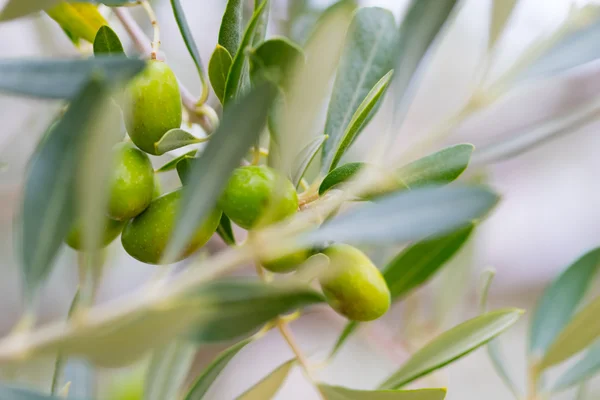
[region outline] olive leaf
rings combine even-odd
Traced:
[[[441,334],[424,347],[418,351],[379,387],[383,389],[397,389],[468,354],[500,334],[513,325],[524,312],[520,309],[506,309],[487,313],[467,321]]]
[[[190,133],[181,129],[178,128],[167,131],[164,135],[159,141],[154,144],[155,149],[157,155],[161,155],[167,152],[183,147],[193,144],[196,144],[204,142],[208,140],[207,138],[198,138],[194,136]]]
[[[262,13],[257,25],[252,41],[252,45],[258,45],[265,40],[269,20],[271,0],[265,0],[266,4],[266,10]],[[256,12],[261,5],[260,1],[254,1],[254,9]]]
[[[231,223],[230,219],[223,213],[221,217],[221,220],[217,229],[217,233],[223,240],[226,244],[231,245],[236,245],[236,240]]]
[[[238,397],[237,400],[256,400],[273,399],[285,381],[290,371],[296,362],[296,358],[289,361],[283,364],[273,371],[254,386]]]
[[[591,289],[594,278],[600,270],[600,248],[596,248],[582,256],[572,264],[546,288],[533,314],[530,329],[528,351],[534,357],[539,358],[543,356],[560,333],[570,321],[583,300],[587,292]]]
[[[334,157],[343,140],[350,123],[361,105],[371,90],[393,67],[395,59],[395,52],[390,50],[396,48],[397,38],[396,24],[393,15],[390,11],[380,8],[370,7],[359,9],[354,16],[348,31],[344,50],[340,60],[327,114],[325,132],[330,138],[323,148],[323,169],[326,173],[331,170]],[[354,135],[365,125],[361,123]],[[385,89],[383,88],[380,97]]]
[[[366,164],[361,162],[357,162],[353,163],[348,163],[336,168],[328,173],[321,183],[319,187],[319,195],[322,196],[323,194],[355,176]]]
[[[195,381],[184,398],[184,400],[202,400],[208,391],[213,382],[217,379],[219,375],[228,364],[243,348],[255,339],[251,337],[237,343],[220,353]]]
[[[178,157],[174,158],[170,161],[166,163],[155,171],[157,173],[165,172],[170,171],[176,169],[178,162],[184,159],[190,158],[194,158],[197,152],[197,150],[193,150],[191,151],[186,153]]]
[[[267,0],[262,0],[261,4],[255,11],[245,31],[241,41],[239,49],[234,55],[225,86],[223,101],[224,105],[226,105],[233,100],[244,94],[248,90],[249,84],[248,70],[249,68],[248,58],[245,49],[252,44],[252,38],[262,14],[265,11]]]
[[[144,381],[144,395],[143,400],[160,400],[177,398],[181,385],[184,383],[197,351],[197,347],[193,344],[182,340],[175,340],[154,351],[149,363]]]
[[[176,167],[177,173],[182,184],[185,185],[188,183],[189,175],[194,157],[189,156],[185,156],[177,161]]]
[[[495,48],[497,42],[504,30],[507,23],[513,12],[518,0],[493,0],[492,5],[488,45],[488,49],[492,49]]]
[[[352,244],[360,243],[380,245],[390,243],[399,243],[423,239],[429,236],[442,235],[484,216],[493,208],[498,199],[497,195],[481,185],[468,187],[430,187],[401,192],[386,196],[373,203],[363,204],[330,220],[319,229],[300,236],[299,240],[305,245],[313,245],[332,240]]]
[[[568,359],[586,348],[600,338],[600,320],[598,316],[600,312],[600,295],[585,306],[573,317],[571,321],[560,333],[550,346],[539,364],[540,370],[550,367]]]
[[[131,78],[143,69],[145,62],[141,60],[129,59],[125,57],[106,56],[86,59],[8,59],[0,60],[0,91],[17,94],[43,98],[68,99],[76,95],[92,76],[100,76],[110,83],[120,84]]]
[[[263,42],[249,52],[250,66],[250,72],[255,82],[261,79],[266,79],[278,85],[283,86],[296,65],[305,58],[303,50],[296,44],[284,37],[275,37]]]
[[[332,386],[324,384],[319,384],[319,390],[324,395],[327,400],[443,400],[446,395],[446,389],[441,388],[439,389],[401,390],[356,390],[338,386]]]
[[[379,103],[389,84],[394,71],[390,71],[382,77],[369,92],[357,109],[347,126],[346,129],[339,139],[339,147],[333,152],[333,156],[328,172],[335,168],[343,155],[356,139],[361,130],[365,125]]]
[[[558,379],[552,387],[552,392],[558,392],[567,389],[592,377],[600,371],[600,341],[598,341],[593,345],[591,346],[584,357],[572,366],[562,375]]]
[[[62,0],[30,0],[26,1],[22,0],[9,0],[0,13],[0,22],[24,17],[30,14],[48,9],[62,2]],[[68,1],[75,3],[83,3],[104,4],[108,6],[120,6],[128,4],[132,4],[136,2],[135,0],[78,0],[76,1]]]
[[[81,38],[91,43],[93,43],[99,29],[109,24],[100,13],[95,5],[82,3],[72,4],[65,2],[61,2],[45,12],[53,19],[71,36],[75,38]]]
[[[310,164],[325,142],[329,137],[326,135],[320,135],[310,141],[297,155],[292,166],[291,179],[294,186],[297,188]]]
[[[216,95],[223,105],[224,99],[226,81],[233,61],[231,55],[226,48],[219,45],[217,45],[209,61],[208,69],[208,73],[211,84]]]
[[[120,55],[124,55],[124,50],[122,44],[119,39],[117,35],[110,27],[105,25],[100,28],[97,33],[93,42],[94,53],[96,56],[102,54]]]
[[[218,38],[218,44],[227,50],[232,57],[235,56],[240,46],[243,28],[243,12],[244,2],[241,0],[228,0],[225,11],[222,18]]]
[[[262,131],[266,123],[267,113],[274,95],[273,87],[267,85],[261,85],[252,90],[248,95],[244,96],[237,102],[231,105],[224,111],[223,118],[216,132],[211,135],[211,139],[200,157],[194,160],[190,173],[190,183],[184,189],[175,230],[165,251],[164,260],[173,260],[179,254],[198,225],[213,209],[232,171],[237,167],[249,148],[256,140]]]

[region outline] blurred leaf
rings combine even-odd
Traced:
[[[213,311],[210,317],[205,319],[192,330],[191,337],[200,342],[208,342],[230,340],[235,339],[250,333],[279,315],[308,305],[323,302],[323,296],[307,286],[284,286],[251,281],[228,281],[210,283],[206,285],[206,289],[199,295],[208,301],[204,307]],[[196,294],[194,298],[200,298]]]
[[[246,93],[249,88],[249,68],[248,57],[245,49],[252,44],[252,38],[255,32],[258,23],[265,8],[267,1],[262,0],[260,7],[256,9],[243,35],[239,50],[233,57],[231,67],[226,81],[223,99],[224,106],[233,100]]]
[[[467,321],[441,334],[424,347],[418,351],[397,371],[393,374],[380,386],[384,389],[397,389],[450,363],[468,354],[472,351],[486,343],[513,325],[524,312],[517,309],[506,309],[487,313]]]
[[[56,356],[56,360],[54,366],[54,370],[51,385],[51,394],[55,395],[59,388],[58,386],[63,372],[63,368],[66,361],[66,359],[59,351]],[[67,316],[67,319],[71,318],[75,310],[78,305],[80,297],[80,289],[78,288],[75,293],[70,305]]]
[[[200,54],[185,16],[185,13],[181,4],[180,0],[170,0],[173,11],[178,27],[187,49],[195,64],[202,84],[205,85],[205,73]]]
[[[254,36],[252,40],[252,45],[257,45],[264,41],[266,36],[269,19],[270,9],[271,4],[270,0],[266,0],[266,10],[262,13],[257,25]],[[254,9],[256,12],[261,5],[259,0],[255,0],[254,3]]]
[[[494,369],[505,385],[511,392],[515,400],[518,400],[522,398],[521,393],[510,374],[500,348],[500,338],[495,338],[488,342],[486,346],[487,352]],[[480,304],[481,313],[484,314],[487,310],[488,296],[491,285],[496,273],[494,269],[488,269],[482,275],[483,283]]]
[[[11,387],[0,384],[0,399],[5,400],[62,400],[62,397],[56,397],[22,388]]]
[[[396,99],[394,118],[395,125],[399,126],[404,119],[423,74],[424,65],[431,57],[427,55],[435,40],[440,33],[456,4],[458,0],[412,0],[400,26],[399,41],[397,53],[398,61],[392,68],[396,71],[392,84],[392,90]]]
[[[599,13],[596,7],[590,5],[573,12],[580,14],[571,21],[570,31],[561,37],[559,41],[533,61],[516,79],[519,81],[536,78],[553,76],[564,71],[584,64],[595,60],[600,57],[600,48],[598,44],[600,40],[600,20],[598,20]]]
[[[259,78],[265,78],[280,86],[284,85],[285,81],[293,71],[293,69],[299,61],[304,59],[304,54],[302,49],[296,44],[284,37],[277,37],[265,41],[250,51],[250,71],[255,81]]]
[[[145,65],[145,61],[111,56],[85,59],[62,60],[54,59],[8,59],[0,60],[0,91],[17,94],[43,98],[53,98],[58,99],[71,98],[77,94],[88,80],[93,76],[98,76],[111,83],[128,80],[142,70]]]
[[[349,321],[351,322],[347,323],[344,329],[338,338],[328,357],[330,360],[334,357],[353,332],[359,327],[359,322],[353,321]]]
[[[205,370],[201,374],[196,380],[184,398],[184,400],[202,400],[208,391],[213,382],[217,379],[219,375],[228,364],[239,352],[243,348],[254,340],[252,337],[241,341],[228,348],[219,354]]]
[[[488,45],[488,49],[493,49],[502,34],[509,19],[518,0],[492,0],[492,5],[490,27]]]
[[[435,184],[446,184],[451,182],[458,178],[465,170],[469,163],[474,146],[470,144],[458,144],[441,150],[430,155],[417,160],[399,169],[395,174],[405,185],[411,188]]]
[[[331,386],[324,384],[319,384],[319,388],[327,400],[443,400],[446,395],[446,389],[431,389],[409,390],[376,390],[372,391],[362,390],[357,390],[336,386]]]
[[[182,185],[186,185],[188,182],[189,175],[194,157],[185,156],[176,163],[176,169]]]
[[[383,94],[388,82],[381,83],[382,78],[392,69],[395,59],[395,54],[393,50],[397,44],[397,33],[395,20],[391,12],[381,8],[370,7],[359,9],[353,18],[346,37],[344,50],[340,60],[328,110],[325,132],[330,138],[323,148],[323,169],[326,173],[335,167],[334,159],[340,156],[340,147],[352,128],[354,131],[350,143],[364,126],[364,122],[369,112],[374,108],[377,101]],[[357,110],[370,107],[362,117],[357,117]],[[375,86],[380,86],[379,94],[370,93]],[[369,107],[365,103],[369,96],[372,103]],[[349,127],[351,122],[355,123],[354,128]],[[354,117],[361,119],[353,121]]]
[[[197,351],[197,347],[191,343],[179,340],[175,340],[154,351],[147,370],[145,380],[144,395],[143,400],[158,400],[173,399],[177,398],[180,390],[186,378]]]
[[[598,341],[593,345],[591,346],[584,357],[572,366],[562,375],[558,379],[552,388],[552,392],[558,392],[569,388],[575,385],[583,382],[600,372],[600,341]]]
[[[172,160],[166,163],[161,167],[154,171],[157,173],[170,171],[176,169],[177,163],[182,160],[188,158],[194,158],[195,154],[196,154],[197,150],[193,150],[180,156],[172,159]]]
[[[120,55],[124,55],[124,50],[119,38],[115,32],[108,26],[102,26],[98,31],[93,42],[94,54],[97,55],[103,54]]]
[[[0,22],[20,18],[36,12],[46,10],[60,3],[62,0],[8,0],[4,7],[0,13]],[[83,3],[104,4],[108,6],[119,6],[127,4],[132,4],[136,2],[136,0],[77,0],[75,1],[68,1],[75,3]]]
[[[284,383],[291,369],[296,362],[296,358],[283,364],[276,369],[250,389],[237,398],[237,400],[259,400],[272,399],[276,394]]]
[[[81,38],[91,43],[93,43],[99,29],[103,26],[109,25],[98,10],[96,5],[90,4],[70,4],[66,2],[61,2],[46,11],[49,16],[53,19],[67,32],[71,35],[77,38]]]
[[[339,147],[333,153],[333,159],[329,168],[328,172],[335,168],[343,155],[356,139],[358,135],[378,106],[390,82],[393,72],[394,71],[390,71],[381,78],[369,92],[357,109],[342,135],[339,139]]]
[[[319,188],[319,195],[321,196],[329,190],[355,176],[357,172],[361,170],[366,164],[361,162],[357,162],[353,163],[348,163],[336,168],[328,173],[322,182]]]
[[[302,149],[297,155],[292,167],[292,174],[291,179],[294,186],[297,188],[308,167],[316,155],[322,147],[324,143],[329,137],[326,135],[320,135],[315,138],[309,142],[307,146]]]
[[[265,85],[257,87],[237,102],[229,106],[224,112],[222,120],[216,132],[212,134],[211,138],[202,154],[198,159],[194,159],[190,174],[190,183],[184,190],[175,230],[166,249],[164,259],[168,261],[175,259],[175,255],[179,254],[196,228],[213,208],[224,187],[231,172],[237,167],[249,148],[257,139],[265,126],[267,113],[274,94],[272,87]]]
[[[240,46],[243,29],[243,20],[242,22],[244,2],[241,0],[228,0],[221,24],[218,39],[218,44],[226,49],[232,57],[235,56]]]
[[[51,271],[54,259],[63,241],[71,227],[72,222],[75,216],[74,191],[76,176],[73,172],[78,170],[79,155],[93,116],[97,109],[107,98],[108,94],[104,83],[96,80],[91,80],[73,102],[61,120],[53,128],[36,150],[26,173],[23,204],[20,213],[20,233],[22,269],[25,294],[30,300],[36,290],[44,281]]]
[[[172,129],[165,133],[163,137],[159,141],[154,144],[154,146],[158,155],[161,155],[167,152],[183,147],[193,144],[201,143],[206,141],[206,138],[198,138],[194,136],[190,133],[184,130],[176,128],[177,129]]]
[[[208,72],[210,81],[214,91],[221,103],[225,102],[224,101],[225,87],[228,75],[233,61],[231,56],[227,49],[219,45],[217,45],[209,61]]]
[[[227,244],[232,246],[236,245],[236,241],[234,233],[232,227],[230,219],[223,213],[221,217],[220,223],[217,229],[217,233],[223,240]]]
[[[600,269],[600,248],[596,248],[582,256],[572,264],[545,289],[532,317],[531,328],[529,336],[529,353],[536,358],[541,358],[571,320],[586,294],[591,287],[594,279]]]
[[[364,204],[330,220],[319,229],[308,233],[298,239],[310,245],[332,240],[348,243],[360,243],[380,245],[391,243],[400,243],[423,239],[429,236],[445,234],[472,221],[483,217],[494,207],[498,200],[498,196],[483,186],[469,186],[471,187],[420,188],[412,191],[397,193],[383,197],[374,203]]]
[[[564,328],[553,342],[540,362],[540,368],[541,370],[564,361],[583,350],[594,342],[600,337],[600,320],[597,315],[600,315],[600,296],[598,296],[583,308],[574,316],[569,324]]]

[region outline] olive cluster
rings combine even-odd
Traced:
[[[109,186],[109,197],[101,245],[107,246],[121,234],[122,247],[134,258],[147,264],[159,264],[175,226],[177,213],[182,193],[181,189],[161,195],[157,193],[154,171],[148,154],[156,155],[155,145],[167,131],[180,127],[182,120],[182,105],[177,79],[169,67],[162,61],[151,61],[145,71],[130,83],[126,91],[123,112],[128,133],[133,143],[118,143],[113,150],[114,163]],[[266,166],[246,166],[235,169],[214,209],[197,229],[176,261],[188,257],[202,247],[217,230],[223,213],[242,229],[251,230],[283,220],[295,214],[298,209],[298,195],[292,183],[276,171]],[[335,244],[321,251],[330,259],[330,267],[319,279],[327,300],[333,309],[352,320],[366,321],[376,319],[386,312],[390,304],[390,293],[383,277],[367,256],[357,249],[346,244]],[[304,249],[277,259],[260,260],[266,270],[276,273],[287,273],[295,271],[313,254],[312,250]],[[77,250],[84,251],[80,223],[76,222],[66,240],[67,244]]]

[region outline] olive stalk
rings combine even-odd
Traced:
[[[141,0],[137,3],[142,6],[148,15],[150,21],[153,28],[154,36],[151,45],[152,49],[151,54],[151,59],[156,61],[158,52],[160,45],[160,29],[156,15],[150,3],[146,0]]]

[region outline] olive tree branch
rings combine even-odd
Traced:
[[[151,44],[152,49],[151,54],[151,59],[156,61],[158,52],[160,45],[160,29],[156,15],[150,3],[146,0],[141,0],[137,3],[142,6],[148,15],[154,32],[154,36],[153,40]]]

